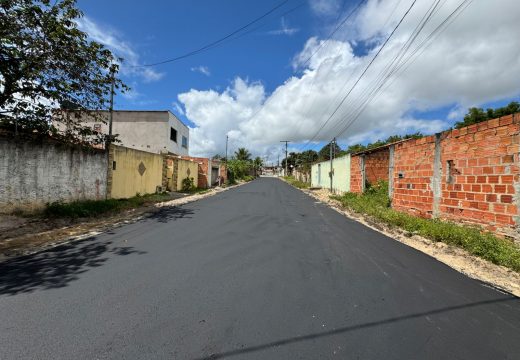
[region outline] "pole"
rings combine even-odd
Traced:
[[[284,140],[279,142],[285,142],[285,176],[288,176],[288,143],[291,141],[287,140]]]
[[[109,124],[109,128],[108,139],[106,140],[106,144],[107,164],[107,185],[105,193],[107,200],[109,197],[109,186],[112,186],[109,183],[109,175],[112,170],[113,172],[112,165],[110,162],[110,146],[112,138],[113,111],[114,105],[114,94],[115,74],[114,67],[111,70],[111,86],[110,91]]]
[[[335,138],[331,141],[329,151],[330,149],[330,191],[332,194],[333,190],[333,153],[333,149],[335,142]]]
[[[227,164],[228,150],[228,135],[226,135],[226,140],[225,155],[226,162]]]

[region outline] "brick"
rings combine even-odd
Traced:
[[[488,182],[491,183],[499,183],[499,176],[488,176]]]
[[[512,115],[506,115],[508,116],[504,116],[500,118],[499,119],[499,125],[502,126],[508,125],[513,123],[513,119]]]
[[[512,203],[513,201],[513,197],[510,195],[501,195],[501,197],[500,198],[502,203]]]
[[[514,176],[512,175],[502,175],[501,178],[501,183],[504,184],[513,184],[514,180]]]
[[[489,193],[493,191],[493,187],[491,185],[483,184],[482,187],[482,192],[484,192]]]
[[[481,185],[472,185],[472,191],[475,192],[480,192],[481,190]]]
[[[507,189],[506,185],[495,185],[494,188],[495,192],[498,193],[506,193],[507,191]]]
[[[487,180],[486,176],[477,176],[476,182],[479,183],[486,183],[487,181]]]
[[[489,202],[496,202],[497,200],[497,195],[495,194],[487,194],[486,197],[486,201]]]
[[[494,172],[494,168],[492,167],[484,167],[483,170],[483,174],[493,174]]]

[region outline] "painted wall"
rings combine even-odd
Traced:
[[[334,171],[333,180],[333,190],[338,193],[349,192],[350,190],[350,164],[351,158],[349,154],[342,157],[334,159],[332,167]],[[330,161],[325,161],[312,165],[311,171],[311,185],[314,187],[330,188],[330,179],[329,175],[330,169]]]
[[[16,209],[31,210],[43,207],[48,202],[62,201],[66,202],[89,199],[95,200],[104,199],[106,194],[107,172],[106,168],[107,160],[105,152],[100,150],[81,148],[49,141],[15,141],[11,138],[1,137],[0,142],[0,211],[9,212]]]
[[[110,158],[111,170],[109,176],[109,184],[110,188],[109,195],[112,198],[127,198],[135,196],[138,194],[148,194],[155,193],[158,187],[162,186],[162,180],[163,160],[161,155],[151,153],[123,147],[111,145]]]
[[[189,128],[180,121],[175,115],[168,111],[125,111],[121,110],[113,112],[113,134],[117,134],[118,145],[142,151],[157,153],[170,153],[178,155],[189,155]],[[88,116],[80,112],[78,119],[74,113],[68,113],[67,115],[71,121],[81,121],[84,125],[92,127],[95,131],[95,126],[99,126],[101,133],[108,134],[108,121],[109,113],[106,111],[101,111],[97,113],[106,123],[101,122],[92,116]],[[170,140],[170,128],[177,130],[177,141]],[[182,146],[182,135],[187,138],[188,145],[186,148]],[[62,131],[66,131],[66,126],[62,125],[57,127]]]

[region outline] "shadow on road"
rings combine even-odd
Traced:
[[[196,360],[210,360],[221,359],[255,352],[305,341],[312,340],[345,333],[386,325],[412,319],[454,311],[477,307],[484,307],[492,304],[508,302],[518,302],[518,298],[511,296],[507,296],[496,299],[471,303],[437,309],[390,318],[377,321],[364,323],[355,325],[338,328],[328,331],[312,334],[299,336],[243,348],[214,354],[204,357],[193,359]]]
[[[64,245],[39,253],[8,260],[0,264],[0,295],[13,295],[41,290],[65,287],[70,282],[78,279],[79,275],[93,268],[103,265],[108,259],[109,254],[123,256],[135,254],[140,255],[146,253],[130,247],[111,247],[112,242],[108,241],[104,242],[95,241],[95,237]]]
[[[182,219],[186,218],[190,219],[194,213],[194,210],[182,208],[183,207],[164,207],[155,213],[146,218],[149,219],[153,219],[159,222],[166,223],[170,221],[174,221],[178,219]]]

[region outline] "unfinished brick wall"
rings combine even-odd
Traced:
[[[441,163],[443,171],[441,179],[442,193],[440,212],[440,217],[456,220],[462,220],[484,225],[491,230],[499,228],[511,227],[517,225],[518,205],[518,199],[515,195],[515,185],[518,190],[519,174],[519,151],[520,115],[517,114],[514,120],[512,115],[484,122],[441,134]]]
[[[361,193],[363,190],[363,186],[362,163],[362,155],[352,155],[350,165],[350,192],[357,193]]]
[[[395,209],[408,212],[420,217],[431,217],[433,213],[433,207],[434,197],[432,180],[434,169],[434,161],[435,139],[434,135],[419,139],[415,139],[395,144],[394,147],[394,168],[393,175],[394,185],[392,201],[392,205]]]
[[[211,172],[207,173],[210,171],[209,166],[210,159],[200,157],[182,156],[181,159],[191,160],[198,163],[198,182],[197,187],[202,188],[208,188],[208,184],[210,184],[211,180]],[[227,172],[223,163],[218,160],[213,160],[212,158],[211,163],[211,167],[219,167],[219,173],[222,179],[223,184],[227,179]]]
[[[389,172],[389,149],[390,148],[386,147],[379,150],[372,152],[368,152],[364,155],[365,177],[366,181],[370,184],[376,184],[380,180],[388,180]]]

